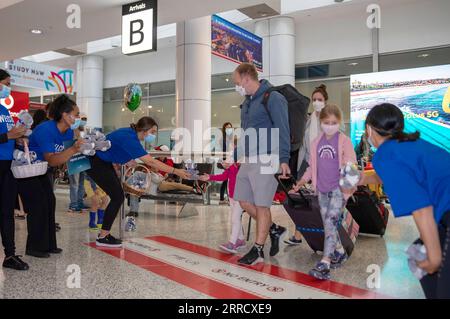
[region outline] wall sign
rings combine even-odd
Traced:
[[[126,55],[133,55],[157,50],[157,0],[143,0],[122,6],[122,53]]]
[[[57,93],[62,93],[73,94],[75,90],[74,85],[74,71],[70,69],[63,69],[56,67],[23,60],[14,60],[5,63],[5,68],[11,75],[11,84],[18,86],[32,88],[49,91]]]

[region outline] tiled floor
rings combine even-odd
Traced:
[[[210,298],[212,295],[176,282],[143,268],[138,264],[132,264],[98,250],[88,247],[85,243],[94,241],[96,234],[87,229],[88,215],[67,214],[65,210],[69,201],[65,190],[57,192],[57,221],[62,225],[62,231],[58,233],[59,246],[64,249],[64,254],[43,260],[26,256],[24,258],[30,265],[29,272],[17,272],[4,269],[0,270],[0,298]],[[411,219],[397,219],[391,218],[385,238],[359,236],[353,255],[344,267],[331,273],[333,281],[375,292],[396,298],[424,298],[419,284],[408,270],[404,249],[417,237],[417,231]],[[228,208],[224,206],[196,206],[197,215],[176,218],[174,213],[180,211],[180,206],[160,204],[143,200],[136,232],[125,234],[128,239],[162,235],[198,245],[215,249],[228,238],[230,227],[228,221]],[[314,254],[304,242],[298,247],[287,247],[281,244],[281,252],[275,257],[269,258],[267,253],[266,262],[283,268],[305,273],[319,260],[320,256]],[[379,265],[381,272],[380,289],[369,289],[366,284],[370,274],[366,269],[371,265]],[[24,254],[26,234],[26,221],[17,221],[16,243],[19,254]],[[294,226],[281,206],[273,206],[273,221],[283,225],[288,225],[291,233]],[[81,272],[80,288],[69,288],[72,278],[68,269],[72,265],[78,265]],[[118,235],[118,219],[112,233]],[[245,230],[248,219],[246,215],[243,220]],[[253,226],[250,243],[253,237]]]

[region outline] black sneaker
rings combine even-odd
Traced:
[[[121,248],[122,246],[122,241],[119,239],[114,238],[112,235],[109,234],[103,238],[98,237],[96,241],[96,246],[103,247],[117,248]]]
[[[247,265],[249,266],[254,265],[258,263],[264,262],[264,252],[253,246],[251,250],[244,256],[238,260],[238,263],[243,265]]]
[[[279,250],[279,242],[281,237],[285,234],[286,230],[286,228],[281,226],[276,226],[278,227],[272,228],[270,230],[271,247],[270,250],[270,256],[272,256],[272,257],[278,254]]]
[[[21,271],[25,271],[29,269],[29,265],[23,261],[21,259],[22,256],[13,256],[9,258],[4,260],[3,265],[4,268],[8,268]]]
[[[337,269],[341,267],[348,259],[349,255],[345,252],[342,254],[336,251],[335,250],[334,256],[331,261],[330,268],[333,269]]]
[[[322,280],[330,280],[331,278],[330,271],[330,267],[328,264],[321,262],[319,262],[311,271],[310,269],[309,275],[312,276],[317,279]]]

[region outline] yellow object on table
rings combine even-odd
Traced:
[[[383,192],[382,189],[381,184],[368,184],[369,189],[376,193],[376,194],[378,197],[379,198],[383,196]],[[369,177],[372,176],[376,175],[376,174],[375,170],[365,170],[364,173],[364,175]]]

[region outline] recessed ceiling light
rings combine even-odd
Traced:
[[[352,63],[347,64],[350,66],[355,66],[359,64],[360,63],[354,62]]]
[[[122,112],[125,112],[125,108],[122,108]]]
[[[426,54],[421,54],[416,57],[420,58],[426,58],[430,56],[430,54],[424,53]]]
[[[234,105],[232,105],[231,108],[238,108],[240,106]]]
[[[148,109],[152,109],[153,107],[154,106],[150,105],[149,104]]]
[[[31,29],[30,31],[32,34],[39,35],[43,34],[43,31],[40,29],[35,28],[37,29]]]
[[[229,78],[225,78],[225,81],[228,82],[229,82]]]

